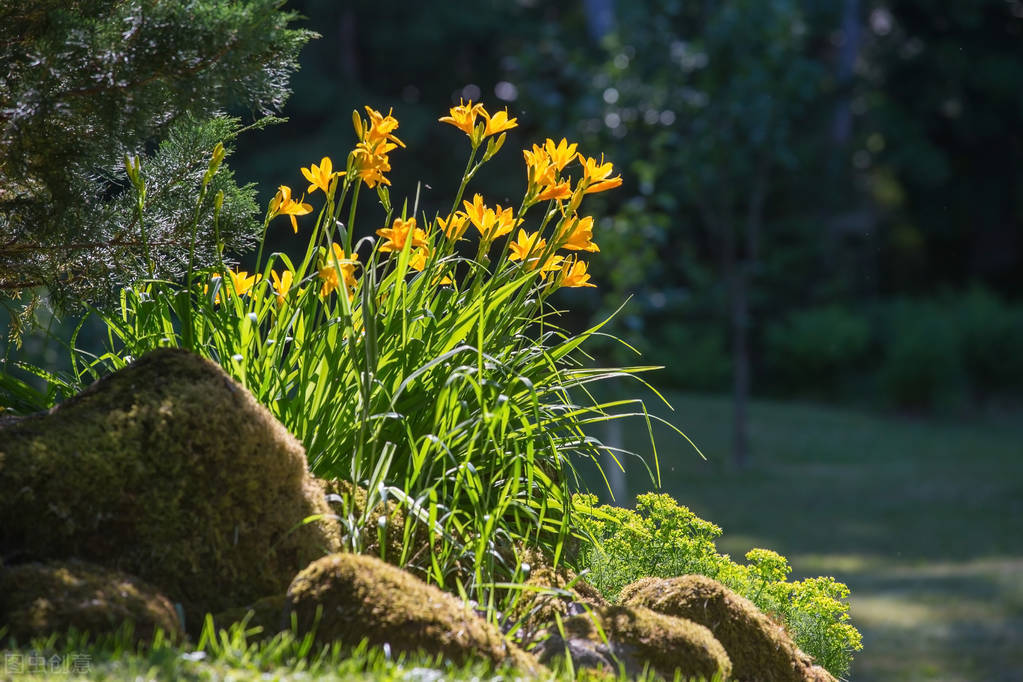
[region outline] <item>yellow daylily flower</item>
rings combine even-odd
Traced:
[[[581,218],[576,217],[571,219],[566,225],[564,229],[565,241],[559,248],[576,251],[599,252],[599,248],[592,240],[592,233],[594,221],[592,217],[589,216]]]
[[[561,269],[565,257],[558,255],[550,255],[540,267],[541,276],[545,278],[547,272],[555,271]],[[540,259],[538,258],[531,258],[524,263],[526,269],[530,271],[536,270]]]
[[[460,99],[460,105],[455,107],[451,107],[449,111],[450,115],[437,119],[441,122],[448,123],[463,131],[472,139],[475,127],[476,117],[481,113],[485,113],[482,103],[473,104],[471,100],[467,103]]]
[[[318,269],[318,275],[323,282],[320,293],[321,297],[325,297],[341,286],[341,282],[338,277],[338,270],[340,269],[344,284],[351,300],[357,281],[354,274],[358,259],[358,254],[352,254],[350,258],[346,256],[341,246],[333,242],[331,258]]]
[[[574,288],[581,287],[596,287],[596,285],[589,282],[590,276],[587,271],[587,263],[573,258],[565,260],[561,268],[561,273],[557,284],[562,287]]]
[[[466,199],[462,201],[465,208],[467,216],[475,227],[482,233],[487,209],[485,205],[481,194],[476,193],[473,198],[473,202],[469,203]]]
[[[261,280],[262,276],[256,274],[250,275],[245,271],[236,272],[232,270],[228,270],[228,274],[232,281],[234,292],[239,296],[247,294],[257,282]]]
[[[376,231],[377,235],[388,240],[380,246],[380,252],[399,252],[404,249],[406,242],[411,239],[412,247],[425,247],[429,243],[425,231],[416,226],[416,218],[412,217],[407,220],[396,218],[393,223],[391,228],[381,228]]]
[[[491,241],[508,233],[523,220],[515,220],[514,212],[511,207],[503,209],[500,205],[490,208],[485,205],[480,194],[475,194],[471,204],[467,201],[462,201],[469,219],[479,232],[484,240]]]
[[[239,296],[247,294],[257,282],[261,280],[261,275],[250,275],[245,271],[236,272],[232,270],[228,270],[228,274],[232,282],[235,294]],[[221,274],[213,274],[211,277],[211,283],[222,278]],[[218,304],[222,301],[219,290],[214,299],[214,303]],[[204,294],[208,294],[210,285],[204,285]]]
[[[483,138],[517,127],[517,118],[508,118],[507,107],[505,110],[496,112],[493,116],[489,115],[485,110],[480,111],[482,115],[486,120],[486,124],[483,135]]]
[[[431,254],[429,250],[425,247],[419,247],[411,254],[409,261],[409,267],[421,272],[425,269],[426,264]]]
[[[469,224],[469,216],[461,212],[457,212],[446,219],[438,217],[437,219],[438,225],[448,239],[452,241],[456,241],[462,238]]]
[[[522,150],[527,167],[527,182],[530,187],[541,186],[547,187],[556,184],[555,168],[547,152],[541,147],[534,143],[531,150]]]
[[[379,143],[389,141],[395,145],[405,148],[405,144],[392,133],[399,127],[399,122],[392,115],[393,109],[385,116],[368,106],[364,106],[370,118],[370,125],[365,134],[364,142],[375,148]]]
[[[559,172],[563,170],[567,164],[575,158],[578,144],[574,143],[569,144],[564,137],[559,143],[555,144],[553,140],[549,138],[545,142],[544,149],[552,162]]]
[[[291,190],[288,186],[280,185],[278,191],[270,205],[270,215],[271,219],[279,215],[287,215],[290,217],[294,232],[297,233],[298,229],[297,221],[295,216],[300,215],[305,215],[312,212],[312,206],[303,202],[304,196],[297,202],[292,199],[291,194]]]
[[[392,144],[385,142],[377,146],[384,152],[375,152],[368,143],[360,142],[352,152],[354,166],[360,178],[370,188],[374,188],[378,183],[388,185],[392,183],[382,174],[391,170],[387,153],[396,147]]]
[[[539,258],[546,246],[546,240],[539,238],[539,233],[528,234],[525,230],[520,228],[517,234],[516,240],[509,244],[509,250],[512,252],[508,259],[512,261],[523,260],[529,260],[531,256],[535,254],[534,260]]]
[[[537,196],[536,201],[542,201],[555,199],[559,200],[568,198],[572,196],[572,192],[569,179],[565,181],[555,184],[549,186]]]
[[[495,205],[493,212],[494,219],[486,233],[489,239],[495,239],[511,232],[514,227],[523,222],[521,219],[516,220],[514,214],[514,210],[510,207],[502,209],[501,205]]]
[[[355,167],[359,177],[371,189],[378,184],[390,185],[391,183],[383,174],[391,170],[388,154],[399,146],[405,147],[404,143],[392,133],[400,124],[390,113],[386,116],[366,105],[365,109],[369,116],[369,122],[367,126],[357,112],[353,112],[353,123],[360,141],[349,157],[350,166]]]
[[[294,276],[292,271],[285,269],[280,276],[274,269],[270,272],[273,287],[276,293],[277,301],[278,305],[283,305],[286,296],[292,285]]]
[[[332,172],[333,168],[331,158],[324,156],[318,166],[312,163],[310,168],[300,168],[303,175],[310,184],[306,192],[310,194],[318,189],[322,190],[325,194],[328,193],[330,183],[334,176],[343,175],[343,172],[336,173]]]
[[[592,158],[587,158],[580,154],[579,159],[584,167],[584,176],[581,184],[585,187],[584,194],[596,193],[617,187],[623,183],[620,175],[613,178],[608,178],[613,170],[612,162],[604,162],[603,154],[599,162]]]
[[[423,272],[431,255],[427,247],[419,247],[413,253],[409,261],[409,266],[419,272]],[[438,280],[435,280],[434,284],[444,285],[453,284],[451,278],[446,275]]]

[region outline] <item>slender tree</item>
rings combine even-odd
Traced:
[[[779,172],[795,165],[798,157],[798,128],[810,102],[818,95],[825,66],[811,55],[807,43],[808,29],[796,0],[732,0],[720,3],[678,3],[666,1],[621,8],[619,29],[611,47],[613,57],[603,76],[605,109],[604,122],[624,146],[633,144],[625,129],[650,128],[643,150],[633,150],[633,165],[650,188],[676,197],[675,213],[683,206],[699,215],[706,239],[715,253],[727,296],[733,375],[732,387],[734,407],[733,454],[737,465],[746,466],[749,455],[747,406],[751,389],[751,294],[760,263],[766,211]]]

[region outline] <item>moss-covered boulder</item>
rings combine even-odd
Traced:
[[[127,622],[131,622],[136,640],[145,643],[151,642],[157,628],[173,640],[183,635],[177,613],[168,598],[137,577],[77,560],[64,562],[27,563],[0,570],[0,625],[8,625],[8,634],[23,644],[33,637],[65,633],[71,628],[97,635],[117,632]]]
[[[645,578],[627,586],[619,596],[620,603],[627,606],[646,607],[667,615],[689,619],[706,626],[723,645],[732,661],[734,677],[741,682],[822,682],[835,680],[824,669],[812,664],[812,660],[795,645],[784,629],[759,610],[753,603],[713,579],[697,575],[688,575],[671,579]]]
[[[352,547],[350,534],[358,533],[362,554],[379,558],[391,564],[405,567],[430,566],[430,546],[425,526],[417,524],[410,529],[409,554],[402,559],[406,520],[403,508],[393,499],[378,501],[367,514],[366,509],[368,494],[364,488],[339,479],[325,481],[328,502],[333,512],[341,521],[343,546]]]
[[[527,551],[522,554],[524,564],[529,566],[528,577],[518,590],[519,594],[506,620],[518,622],[521,628],[521,640],[528,642],[555,623],[558,616],[562,619],[605,607],[609,605],[600,592],[563,565],[554,568],[549,560],[535,551]]]
[[[315,561],[295,577],[287,593],[287,618],[296,617],[300,632],[315,630],[317,640],[323,643],[337,641],[353,645],[365,638],[373,645],[387,644],[394,650],[407,652],[422,650],[432,654],[440,654],[458,664],[477,658],[487,659],[496,664],[508,663],[530,673],[540,669],[534,658],[507,642],[497,628],[483,620],[457,598],[423,582],[414,576],[374,557],[351,554],[335,554]]]
[[[683,679],[694,677],[729,679],[732,669],[730,659],[721,643],[717,641],[708,628],[685,619],[670,617],[642,607],[611,606],[593,612],[572,617],[563,622],[564,639],[558,634],[545,641],[539,650],[540,660],[545,663],[556,658],[566,649],[576,667],[609,667],[614,670],[616,664],[606,665],[601,659],[620,662],[629,674],[636,675],[646,666],[668,679],[673,679],[677,670]]]
[[[147,354],[132,365],[105,378],[54,409],[0,426],[0,552],[10,563],[76,557],[139,576],[185,607],[187,626],[198,625],[203,614],[250,603],[265,595],[283,592],[296,572],[310,561],[339,547],[339,530],[324,499],[323,485],[309,474],[303,448],[271,414],[215,364],[183,350],[161,349]],[[324,514],[324,520],[303,525],[304,518]]]

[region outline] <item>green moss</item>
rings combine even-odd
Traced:
[[[406,524],[410,521],[399,504],[391,498],[384,503],[378,501],[368,514],[365,512],[368,494],[364,488],[339,479],[325,481],[330,507],[341,520],[344,528],[342,543],[347,548],[354,546],[353,539],[350,535],[353,531],[359,534],[360,553],[379,558],[389,563],[417,573],[416,568],[430,566],[430,547],[427,534],[423,526],[411,520],[412,526],[406,530]],[[405,533],[409,533],[408,553],[404,555]]]
[[[632,607],[646,607],[667,615],[689,619],[706,626],[723,645],[732,661],[735,677],[741,681],[776,682],[797,682],[835,680],[826,671],[812,664],[811,659],[794,644],[783,628],[764,614],[751,602],[733,592],[717,581],[697,574],[670,579],[646,578],[626,586],[619,596],[620,604]]]
[[[373,645],[389,644],[394,650],[410,652],[419,650],[442,655],[460,665],[478,656],[496,663],[510,663],[526,671],[538,671],[539,667],[534,658],[507,642],[496,628],[478,617],[457,598],[421,581],[412,575],[373,557],[350,554],[335,554],[315,561],[295,577],[287,593],[287,617],[296,616],[300,631],[315,630],[317,640],[324,643],[338,640],[352,646],[365,638]]]
[[[331,516],[321,484],[309,475],[302,446],[254,398],[216,365],[185,351],[162,349],[147,354],[131,366],[101,380],[76,397],[49,411],[3,426],[0,432],[0,554],[19,561],[76,557],[141,576],[184,606],[189,625],[199,625],[203,614],[234,607],[284,590],[295,573],[310,561],[339,547],[339,532],[332,518],[303,525],[302,520],[313,515]]]
[[[524,641],[529,641],[533,635],[554,624],[556,617],[567,618],[584,609],[599,609],[609,604],[597,590],[564,566],[552,567],[551,562],[533,550],[523,553],[522,561],[530,566],[530,571],[508,615],[510,621],[520,623]]]
[[[625,663],[626,670],[635,675],[647,664],[662,677],[673,679],[677,670],[683,678],[696,677],[728,679],[732,672],[732,664],[723,646],[706,627],[685,619],[670,617],[642,607],[611,606],[592,613],[575,616],[563,622],[563,631],[568,638],[587,640],[597,645],[607,643],[610,651]]]
[[[77,560],[67,562],[33,563],[17,565],[0,571],[0,622],[9,626],[8,634],[24,644],[31,638],[65,633],[70,627],[96,635],[115,633],[127,622],[132,622],[136,642],[151,643],[157,628],[174,640],[183,635],[177,614],[170,601],[154,588],[136,577]]]

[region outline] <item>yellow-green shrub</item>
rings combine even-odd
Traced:
[[[786,581],[791,568],[783,556],[767,549],[754,549],[747,553],[745,565],[733,562],[729,556],[717,552],[715,541],[722,533],[719,527],[700,518],[666,494],[647,494],[638,496],[635,510],[597,504],[593,495],[576,495],[574,500],[581,524],[598,542],[585,550],[579,564],[590,569],[585,578],[612,601],[626,585],[645,577],[669,578],[695,573],[713,578],[755,603],[757,607],[783,624],[798,646],[834,675],[840,677],[848,671],[854,652],[862,648],[860,633],[849,622],[848,587],[830,577],[821,577],[792,582]]]

